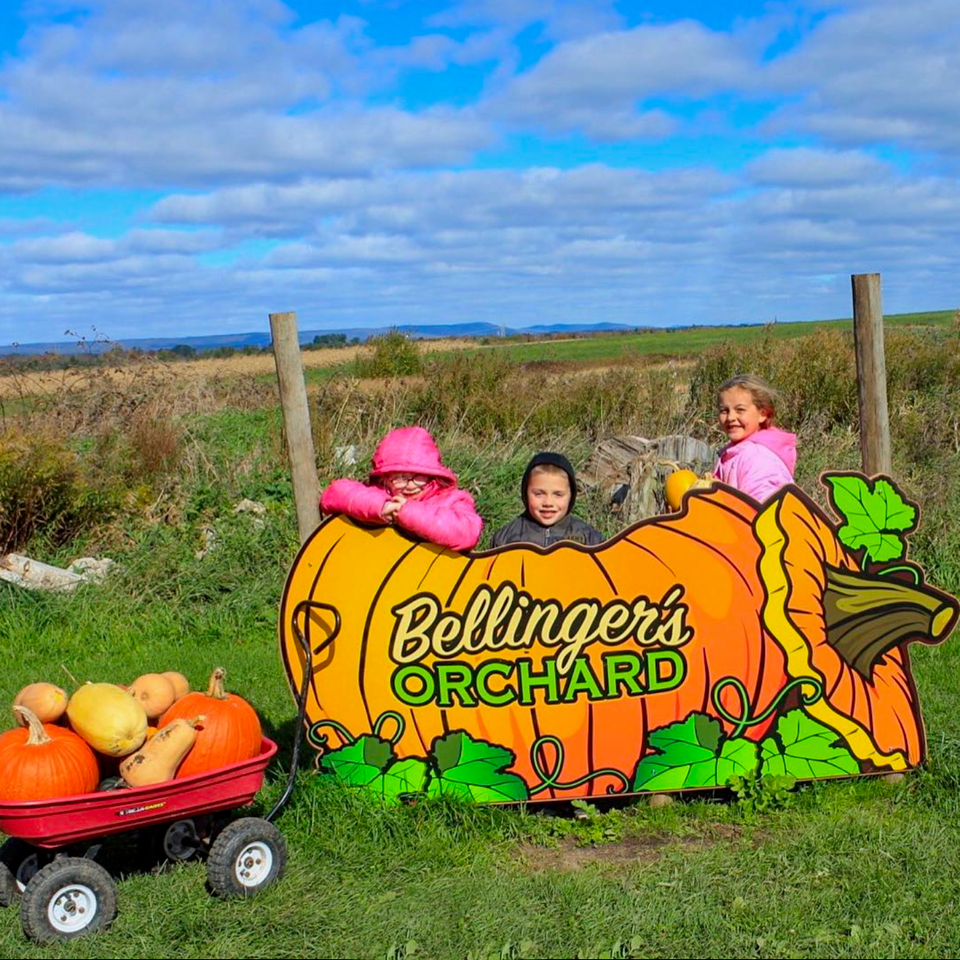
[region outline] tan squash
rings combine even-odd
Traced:
[[[179,719],[159,730],[140,750],[123,761],[120,766],[120,776],[132,787],[140,787],[165,782],[174,778],[180,765],[197,740],[196,726],[205,719],[202,715],[191,719]]]
[[[14,717],[19,725],[24,726],[28,725],[25,715],[18,711],[16,707],[25,707],[30,711],[43,723],[55,723],[61,718],[66,710],[69,697],[63,689],[51,683],[44,682],[30,683],[22,688],[15,697],[13,704]]]
[[[171,707],[177,698],[175,687],[171,680],[166,676],[155,673],[148,673],[137,678],[130,686],[127,691],[143,708],[149,720],[155,720]]]
[[[174,671],[167,671],[160,674],[170,680],[174,687],[176,699],[178,700],[190,692],[190,684],[186,677],[181,673]]]
[[[146,739],[148,721],[145,711],[132,696],[111,683],[85,683],[75,691],[68,704],[66,713],[71,726],[87,743],[100,753],[115,757],[124,757],[139,749]]]

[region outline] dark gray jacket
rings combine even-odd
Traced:
[[[605,538],[601,532],[576,516],[569,514],[556,524],[544,527],[525,513],[495,532],[492,539],[492,548],[514,543],[531,543],[540,547],[547,547],[562,540],[575,542],[588,545],[595,545],[603,542]]]

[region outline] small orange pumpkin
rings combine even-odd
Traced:
[[[16,696],[13,703],[15,719],[20,726],[27,726],[27,721],[14,709],[19,706],[25,706],[35,714],[42,723],[55,723],[61,718],[66,710],[69,698],[63,689],[51,683],[44,682],[30,683],[21,689]]]
[[[13,709],[29,725],[8,731],[0,737],[0,801],[31,801],[89,793],[96,789],[100,779],[98,762],[93,751],[82,738],[64,727],[42,723],[30,709],[19,705]]]
[[[173,683],[169,677],[155,673],[148,673],[140,676],[129,686],[128,691],[143,708],[149,720],[154,721],[169,709],[178,697]]]
[[[161,730],[177,719],[191,720],[201,714],[206,718],[199,729],[196,742],[178,769],[177,778],[182,778],[257,756],[260,752],[262,743],[262,731],[259,719],[253,707],[238,695],[224,692],[225,671],[218,667],[211,676],[207,693],[193,692],[182,697],[171,706],[160,719],[158,726]]]

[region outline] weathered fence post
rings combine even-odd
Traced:
[[[319,486],[306,389],[303,373],[295,312],[269,314],[287,446],[301,543],[314,531],[320,522],[319,503]]]
[[[880,274],[852,275],[854,333],[859,395],[860,439],[863,472],[869,476],[882,473],[889,475],[892,471],[892,462],[888,415],[881,287]]]

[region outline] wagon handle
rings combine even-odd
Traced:
[[[291,626],[304,655],[304,670],[303,679],[297,697],[297,717],[290,769],[285,790],[265,819],[272,822],[288,803],[294,789],[305,722],[307,696],[312,674],[313,657],[321,653],[339,634],[341,626],[341,618],[338,610],[331,605],[310,599],[300,602],[294,609],[291,619]],[[324,610],[334,615],[334,628],[315,648],[310,641],[311,613],[314,609]],[[306,632],[301,631],[298,620],[305,612]]]

